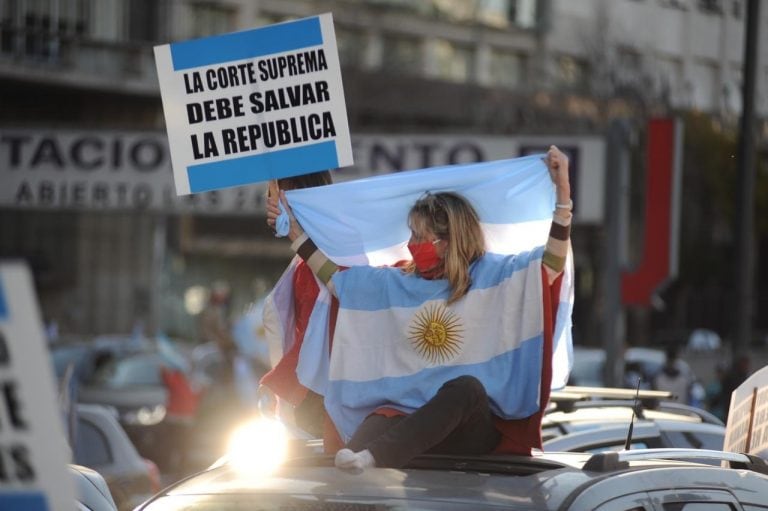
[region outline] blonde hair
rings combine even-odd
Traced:
[[[485,253],[485,241],[478,214],[468,200],[454,192],[428,193],[417,201],[410,210],[408,218],[410,226],[418,225],[429,229],[440,239],[445,241],[447,245],[443,261],[443,276],[448,280],[452,290],[448,303],[453,303],[466,294],[471,284],[469,265]],[[415,271],[411,264],[408,271]]]

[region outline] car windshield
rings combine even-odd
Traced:
[[[468,502],[452,502],[445,500],[430,501],[419,499],[386,499],[359,497],[343,498],[333,498],[326,495],[262,495],[242,494],[230,495],[184,495],[166,496],[152,502],[145,511],[348,511],[391,511],[400,510],[433,511],[468,509]],[[470,507],[474,510],[500,509],[496,506],[473,502]],[[505,505],[505,509],[515,510]]]
[[[87,346],[76,345],[71,346],[64,346],[56,347],[51,353],[55,374],[57,378],[62,378],[67,367],[71,364],[77,365],[84,357],[88,350]]]
[[[152,354],[142,354],[111,360],[97,371],[89,384],[100,387],[117,388],[135,386],[162,386],[162,381],[160,375],[161,362],[158,355]]]

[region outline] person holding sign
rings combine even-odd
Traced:
[[[317,438],[324,437],[329,446],[333,444],[335,437],[327,426],[328,419],[323,408],[321,395],[303,385],[297,376],[296,371],[300,353],[311,313],[318,297],[319,287],[311,269],[300,259],[288,267],[290,283],[292,287],[292,306],[296,316],[296,320],[291,333],[292,339],[291,344],[272,370],[265,374],[260,381],[262,396],[268,392],[292,406],[293,418],[298,427]],[[268,197],[277,198],[280,190],[292,190],[317,187],[333,183],[330,170],[269,181]],[[332,299],[332,310],[337,311],[338,300]],[[333,321],[329,326],[329,337],[333,337]],[[281,337],[280,342],[285,345],[285,339]]]
[[[295,218],[282,190],[279,198],[290,219],[289,237],[296,252],[340,302],[333,353],[363,345],[362,354],[372,353],[371,362],[384,366],[408,365],[401,378],[380,378],[367,387],[357,367],[340,368],[341,373],[354,375],[348,379],[336,378],[330,383],[345,390],[336,393],[353,404],[370,391],[392,392],[360,424],[345,447],[336,453],[337,468],[358,469],[373,466],[400,468],[420,453],[453,454],[483,454],[493,452],[524,452],[541,445],[540,419],[550,391],[553,314],[569,249],[572,211],[567,157],[553,145],[544,159],[556,192],[555,209],[546,246],[510,257],[488,253],[478,214],[466,198],[454,192],[427,193],[412,206],[407,218],[411,233],[408,247],[413,261],[402,268],[357,266],[342,271],[316,247]],[[416,406],[412,396],[437,378],[441,383],[435,394]],[[395,336],[406,335],[408,340],[380,350],[387,341],[385,329],[400,318],[402,326],[392,331]],[[281,213],[277,198],[270,197],[267,208],[269,225],[275,226]],[[511,379],[520,388],[497,384],[498,380]],[[411,359],[391,353],[404,347]],[[531,370],[532,360],[538,356],[542,365]],[[352,337],[351,342],[339,340],[339,333]],[[382,311],[384,322],[375,318]],[[326,406],[333,404],[326,393]],[[539,379],[529,378],[534,370]]]

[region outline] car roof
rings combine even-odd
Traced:
[[[242,474],[226,463],[191,477],[167,489],[154,499],[177,500],[185,505],[198,500],[210,501],[215,494],[226,494],[228,499],[252,500],[257,496],[263,509],[279,509],[281,505],[304,503],[302,509],[322,504],[321,509],[340,509],[351,503],[366,503],[365,509],[386,509],[419,503],[424,509],[501,508],[520,510],[563,510],[596,508],[596,498],[610,499],[617,495],[684,486],[692,490],[728,487],[729,491],[748,499],[768,487],[768,466],[765,461],[749,456],[716,451],[669,449],[650,449],[590,455],[582,453],[538,453],[532,456],[420,456],[404,469],[371,468],[356,474],[334,468],[332,455],[316,455],[293,458],[270,475],[254,477]],[[691,457],[723,460],[735,468],[721,468],[691,461]],[[589,489],[599,485],[598,497]],[[145,511],[154,510],[150,502]]]
[[[104,479],[99,473],[92,469],[79,465],[69,463],[68,468],[73,479],[76,491],[77,501],[93,511],[116,511],[117,507],[106,483]]]
[[[628,424],[603,424],[591,429],[578,431],[550,438],[543,443],[544,451],[568,451],[575,450],[582,451],[586,447],[602,444],[619,444],[623,445],[628,435]],[[725,438],[725,427],[720,425],[699,423],[693,424],[676,421],[657,420],[653,421],[641,420],[633,423],[632,439],[633,443],[659,437],[662,432],[683,432],[687,434],[708,434]]]
[[[545,413],[545,422],[627,420],[631,417],[633,410],[639,418],[653,419],[678,420],[685,422],[704,423],[723,425],[722,420],[706,410],[672,400],[670,392],[650,390],[638,390],[619,388],[605,388],[566,386],[564,389],[552,392],[550,404]]]

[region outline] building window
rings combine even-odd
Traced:
[[[134,41],[154,43],[166,40],[165,22],[168,18],[167,5],[167,1],[145,0],[133,0],[125,4],[128,14],[128,40]]]
[[[422,68],[422,45],[420,40],[412,37],[396,36],[385,36],[383,40],[382,69],[386,71],[395,72],[402,72],[412,74],[418,74]]]
[[[699,9],[703,12],[709,14],[723,14],[723,9],[722,0],[699,0],[698,3]]]
[[[742,17],[743,9],[743,0],[731,0],[731,12],[733,17],[739,19]]]
[[[434,69],[438,78],[456,82],[465,82],[469,79],[472,60],[472,54],[470,48],[458,45],[445,40],[438,40],[433,42],[434,46]]]
[[[366,45],[364,34],[359,31],[342,29],[336,28],[336,39],[340,62],[342,66],[357,67],[362,66]]]
[[[232,31],[233,27],[233,18],[234,14],[232,9],[213,2],[196,2],[191,5],[192,31],[191,37],[194,38],[227,33]]]
[[[478,24],[500,28],[506,28],[512,25],[524,28],[534,28],[538,20],[538,6],[541,0],[364,0],[369,4],[381,9],[386,9],[390,11],[411,14],[424,18],[441,20],[453,23]]]
[[[490,70],[491,84],[500,87],[515,88],[525,84],[525,57],[516,53],[504,51],[493,51],[491,55],[490,64]]]
[[[0,52],[48,59],[57,57],[62,38],[81,36],[87,32],[90,15],[90,2],[86,0],[64,0],[57,2],[56,9],[51,2],[38,0],[8,0],[0,2]]]
[[[557,80],[560,85],[567,88],[578,89],[586,88],[588,81],[588,65],[585,61],[572,56],[563,55],[559,58],[557,64]]]
[[[683,10],[688,10],[690,6],[690,0],[659,0],[660,4],[665,7],[673,8]]]
[[[691,67],[693,89],[692,90],[693,107],[694,106],[705,111],[713,111],[718,105],[719,96],[717,88],[717,83],[718,69],[716,63],[706,62],[695,62]]]
[[[536,0],[508,0],[508,11],[510,21],[516,26],[524,28],[535,28],[537,21],[537,4]]]
[[[657,62],[658,66],[659,90],[662,96],[667,99],[672,106],[682,106],[686,98],[686,93],[684,85],[683,68],[683,64],[680,59],[672,58],[659,58]]]

